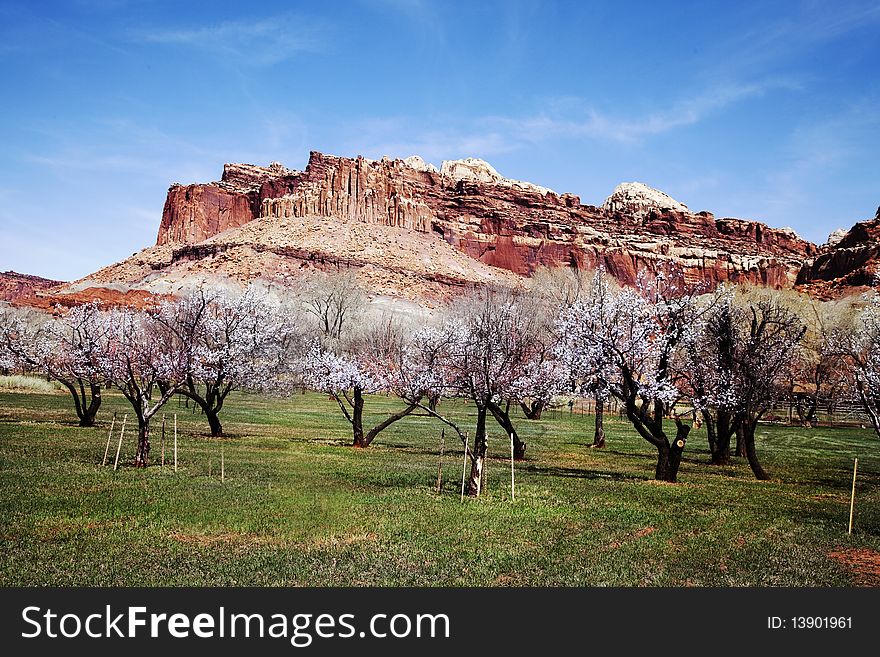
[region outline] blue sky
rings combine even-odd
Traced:
[[[0,2],[0,145],[0,268],[63,279],[77,278],[154,243],[168,184],[214,181],[227,161],[304,167],[310,150],[371,157],[421,155],[431,162],[473,156],[488,160],[504,175],[580,195],[583,203],[600,204],[618,182],[637,180],[663,190],[695,209],[791,227],[807,238],[821,243],[832,229],[872,217],[880,201],[880,2],[447,2],[424,0],[222,3],[125,1]]]

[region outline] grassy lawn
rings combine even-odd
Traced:
[[[492,586],[496,585],[725,586],[842,586],[880,583],[876,576],[880,542],[880,443],[868,430],[765,427],[759,431],[759,451],[773,481],[756,482],[744,461],[728,468],[709,467],[704,430],[692,432],[677,486],[653,482],[654,450],[616,417],[607,419],[608,449],[586,449],[592,417],[559,412],[539,421],[518,420],[528,448],[526,461],[517,464],[517,500],[510,502],[508,446],[498,428],[491,433],[487,496],[460,504],[461,450],[447,436],[443,494],[435,493],[440,425],[426,417],[408,417],[382,434],[368,450],[349,449],[348,426],[333,402],[320,395],[306,395],[280,400],[240,394],[230,399],[223,414],[226,439],[209,439],[203,418],[173,401],[165,410],[179,415],[181,469],[159,468],[159,422],[154,426],[153,457],[156,464],[145,471],[129,467],[134,451],[134,433],[128,430],[120,470],[99,466],[112,413],[128,411],[120,395],[108,393],[96,429],[77,428],[67,395],[0,392],[0,585],[271,585]],[[853,457],[860,463],[854,535],[846,535]],[[400,407],[397,401],[376,396],[367,400],[368,422],[378,411]],[[833,552],[864,557],[859,569],[828,555]],[[219,482],[220,442],[225,450],[226,482]],[[457,404],[452,412],[468,423],[469,406]]]

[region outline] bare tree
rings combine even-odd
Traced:
[[[869,419],[876,435],[880,438],[880,297],[875,293],[864,308],[849,325],[840,327],[834,337],[834,352],[840,355],[841,361],[846,365],[856,396]]]
[[[364,306],[366,299],[363,291],[353,271],[329,274],[317,271],[305,278],[301,285],[299,294],[304,310],[315,320],[319,333],[325,338],[340,340],[353,316]]]
[[[847,378],[844,364],[835,348],[834,335],[839,332],[838,327],[846,317],[845,309],[838,304],[831,304],[810,300],[798,311],[806,326],[805,335],[792,356],[793,366],[790,371],[789,392],[799,421],[802,426],[809,428],[815,425],[818,411],[823,399],[832,400],[847,396]]]
[[[806,329],[800,318],[770,293],[765,293],[760,298],[738,301],[733,294],[727,294],[711,307],[702,324],[700,357],[704,363],[702,387],[696,386],[696,404],[702,408],[710,434],[710,445],[714,462],[729,462],[731,433],[737,436],[738,454],[746,457],[757,479],[769,479],[757,456],[755,437],[758,421],[772,408],[786,388],[794,365],[794,356]]]
[[[366,394],[390,390],[388,375],[401,352],[405,333],[403,328],[393,320],[383,318],[364,327],[355,335],[331,348],[316,341],[307,352],[301,362],[303,380],[308,387],[325,392],[335,400],[352,429],[352,446],[364,448],[368,447],[382,431],[410,414],[419,407],[422,397],[408,402],[404,408],[388,416],[365,432],[363,419]]]
[[[757,479],[769,478],[758,460],[755,444],[755,432],[759,420],[774,404],[783,388],[783,382],[792,363],[792,356],[805,332],[805,328],[798,316],[771,298],[751,304],[745,309],[740,311],[735,325],[738,335],[736,345],[739,352],[734,372],[737,392],[736,409],[742,419],[741,428],[747,459]]]
[[[551,302],[554,307],[567,307],[587,294],[594,278],[595,271],[590,269],[583,269],[572,266],[570,267],[538,268],[529,280],[529,286],[532,293]]]

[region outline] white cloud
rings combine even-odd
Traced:
[[[322,29],[312,21],[294,15],[283,15],[259,20],[229,21],[187,29],[162,29],[142,30],[132,34],[133,40],[144,43],[175,45],[231,57],[235,62],[255,66],[268,66],[282,62],[300,53],[320,51],[322,47]]]
[[[402,117],[360,121],[354,127],[354,133],[342,141],[347,153],[378,157],[385,155],[400,157],[417,154],[430,161],[471,156],[484,157],[511,152],[528,145],[553,140],[591,140],[629,144],[638,143],[655,136],[696,124],[734,104],[762,95],[773,90],[797,88],[792,80],[777,79],[754,83],[717,85],[697,95],[680,98],[669,105],[670,109],[635,117],[598,111],[576,98],[555,99],[548,101],[548,112],[528,116],[487,116],[464,120],[459,117],[444,117],[421,120]]]
[[[423,131],[414,126],[407,126],[407,121],[401,121],[399,129],[389,131],[381,130],[363,133],[349,141],[349,154],[362,154],[368,157],[377,158],[384,156],[403,158],[412,155],[418,155],[438,166],[443,159],[455,159],[472,156],[485,158],[516,149],[518,145],[510,140],[508,136],[497,132],[465,131],[430,129]]]
[[[672,103],[668,110],[635,117],[601,112],[592,107],[584,107],[580,117],[561,116],[557,114],[544,114],[522,118],[497,117],[490,119],[505,127],[507,133],[527,141],[541,141],[551,138],[586,138],[627,143],[637,142],[649,137],[699,123],[704,119],[738,102],[761,96],[771,90],[798,88],[793,80],[777,79],[753,83],[731,83],[714,86],[699,94],[680,98]],[[569,106],[573,103],[569,98],[564,104]]]

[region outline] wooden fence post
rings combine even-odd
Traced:
[[[464,499],[465,481],[465,475],[467,463],[468,443],[469,437],[467,431],[465,434],[465,442],[463,460],[463,468],[461,488],[461,496],[460,500],[462,503]]]
[[[512,501],[515,501],[515,490],[514,449],[514,440],[512,432],[510,435],[510,445],[511,479],[511,497]]]
[[[487,487],[488,476],[487,472],[488,456],[488,444],[489,440],[487,431],[485,438],[486,444],[486,453],[482,461],[482,466],[480,488],[480,496],[486,491]]]
[[[850,509],[848,530],[848,534],[852,533],[853,518],[854,510],[855,489],[857,472],[858,459],[856,458],[854,462],[853,478],[852,482],[851,501]]]
[[[445,427],[441,431],[440,447],[438,465],[438,470],[436,488],[437,492],[441,494],[442,488],[442,461],[444,453],[445,441]]]
[[[160,470],[164,470],[165,456],[165,435],[166,417],[164,413],[163,413],[161,433],[161,463]]]
[[[110,444],[111,444],[113,430],[115,425],[116,412],[114,412],[109,432],[104,455],[102,462],[102,466],[106,466],[109,453]]]
[[[119,438],[116,455],[114,465],[114,471],[116,471],[118,467],[119,458],[127,419],[127,413],[124,417]]]

